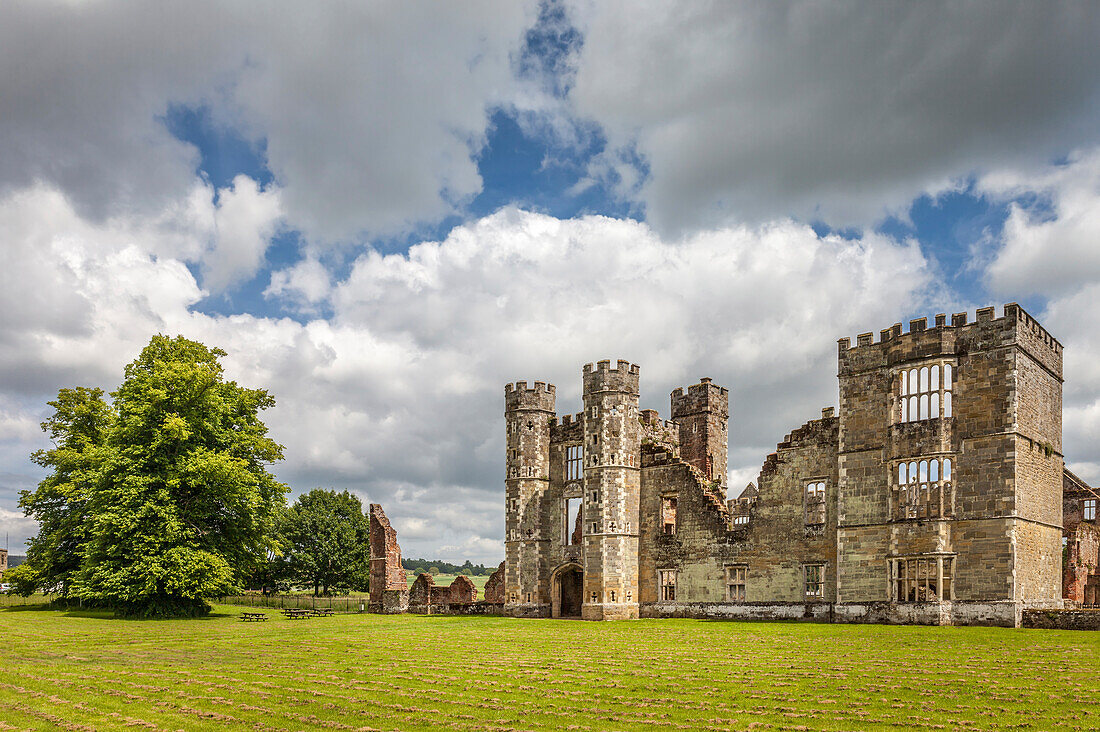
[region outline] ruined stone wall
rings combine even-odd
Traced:
[[[1023,627],[1043,629],[1076,630],[1100,630],[1100,609],[1081,609],[1047,610],[1036,609],[1023,611]]]
[[[408,591],[407,576],[401,564],[401,552],[397,540],[397,532],[392,527],[380,504],[369,504],[370,575],[369,607],[371,612],[394,613],[404,612],[408,603]]]
[[[484,592],[484,600],[488,603],[503,605],[505,601],[504,586],[505,563],[503,560],[496,570],[490,576],[485,585]]]
[[[1063,596],[1065,600],[1078,604],[1085,602],[1085,587],[1090,575],[1095,575],[1100,569],[1100,528],[1091,523],[1078,521],[1068,533],[1066,545],[1066,559],[1063,572]]]
[[[688,612],[673,606],[727,602],[727,566],[746,566],[746,604],[806,603],[804,568],[807,564],[824,564],[822,603],[832,601],[835,591],[836,552],[837,418],[830,417],[809,422],[793,432],[767,461],[759,479],[759,494],[752,520],[746,525],[731,526],[725,502],[695,466],[653,455],[643,470],[641,555],[639,562],[643,604],[670,605],[664,610],[655,607],[646,611],[648,616]],[[806,483],[820,481],[826,483],[825,524],[807,526],[804,500]],[[646,517],[660,517],[664,498],[675,497],[677,519],[675,534],[668,535],[662,532],[662,523]],[[676,600],[670,604],[662,600],[657,582],[660,569],[677,571]],[[711,609],[705,615],[726,612]]]
[[[670,395],[672,420],[679,425],[679,431],[682,459],[702,472],[707,479],[718,483],[724,493],[727,485],[728,423],[728,390],[713,384],[709,378],[703,378],[700,383],[689,387],[686,392],[681,388],[674,390]]]

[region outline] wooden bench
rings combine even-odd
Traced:
[[[260,622],[268,620],[268,614],[261,612],[244,612],[238,617],[242,621],[249,622],[258,621]]]

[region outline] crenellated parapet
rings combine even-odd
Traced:
[[[714,384],[710,378],[702,378],[699,383],[688,387],[686,391],[681,387],[672,391],[670,396],[671,402],[671,417],[675,418],[701,413],[713,413],[719,416],[728,417],[728,389]]]
[[[927,358],[953,355],[957,353],[1015,345],[1025,348],[1036,360],[1060,378],[1062,373],[1062,344],[1016,303],[1003,305],[1003,316],[997,319],[994,307],[978,308],[975,321],[970,321],[966,312],[952,314],[949,323],[946,314],[935,314],[931,327],[927,318],[910,319],[908,331],[903,330],[902,322],[880,331],[877,342],[872,332],[858,334],[853,347],[851,337],[838,339],[838,359],[840,375]]]
[[[555,385],[537,381],[531,389],[525,380],[505,385],[505,412],[521,410],[540,411],[551,413],[555,412]]]
[[[611,360],[602,360],[594,364],[590,363],[585,365],[582,370],[583,393],[592,393],[602,391],[612,391],[639,394],[640,369],[638,365],[632,364],[628,361],[620,359],[613,367]]]

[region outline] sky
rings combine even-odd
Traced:
[[[1064,448],[1068,466],[1091,484],[1100,483],[1100,6],[1094,3],[934,2],[477,2],[269,2],[262,13],[236,0],[9,0],[0,4],[0,525],[13,555],[36,530],[17,503],[44,476],[28,455],[50,444],[39,427],[60,387],[117,388],[124,367],[156,333],[178,334],[224,349],[227,375],[246,386],[268,388],[278,403],[263,416],[287,458],[272,468],[294,496],[318,487],[345,490],[385,507],[407,556],[494,563],[503,558],[504,383],[535,379],[556,384],[559,415],[579,412],[582,364],[621,357],[641,365],[641,405],[668,414],[668,392],[707,376],[730,389],[730,485],[736,494],[785,434],[837,402],[836,340],[916,318],[1017,301],[1065,345]]]

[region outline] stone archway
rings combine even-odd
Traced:
[[[572,563],[560,567],[554,574],[552,582],[552,618],[581,618],[581,607],[583,599],[583,570],[580,565]]]

